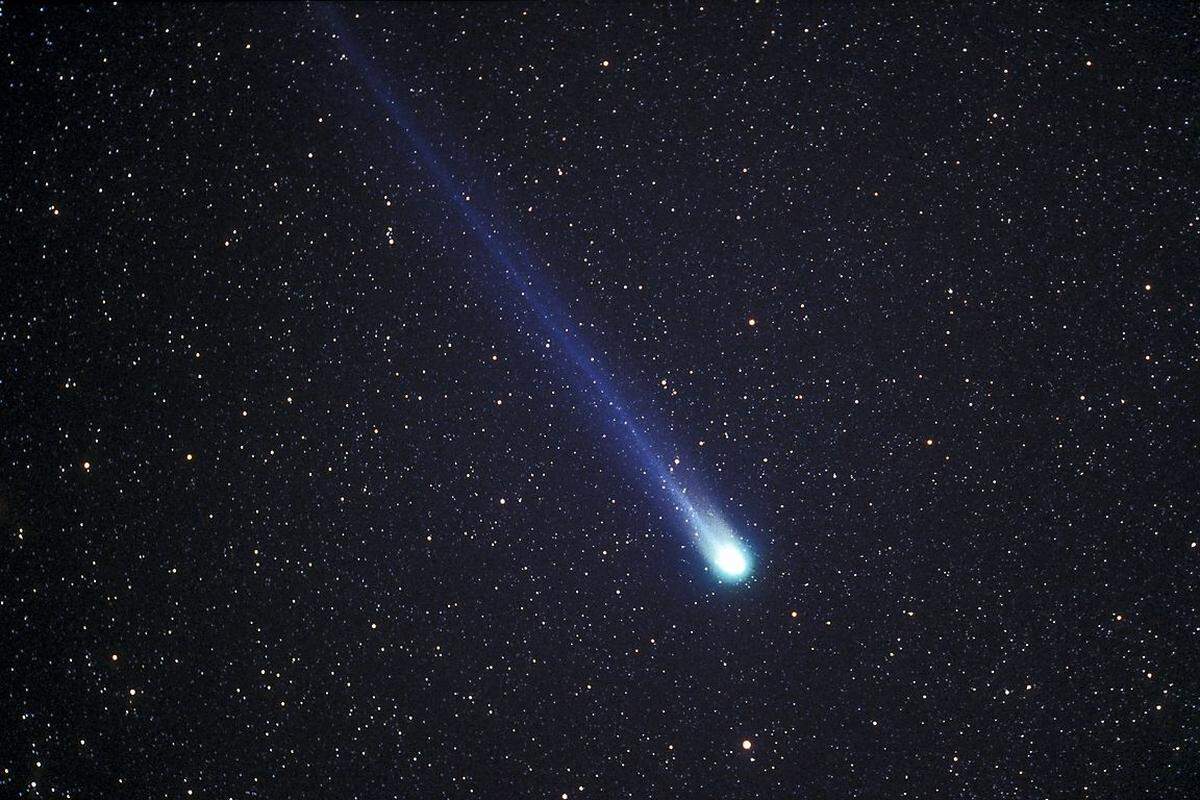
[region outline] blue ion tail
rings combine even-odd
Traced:
[[[562,360],[577,388],[605,411],[656,486],[670,500],[712,572],[723,582],[738,582],[749,576],[753,564],[748,549],[718,512],[699,510],[621,399],[613,383],[601,369],[599,360],[577,333],[577,327],[549,290],[541,287],[534,263],[497,233],[482,211],[469,201],[463,185],[449,172],[428,140],[420,132],[411,111],[400,102],[368,58],[357,47],[339,12],[329,3],[315,6],[325,17],[351,63],[358,69],[371,93],[411,146],[415,161],[425,169],[450,206],[454,208],[473,236],[540,324],[548,336],[568,358]]]

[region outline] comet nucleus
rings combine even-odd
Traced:
[[[725,578],[736,579],[745,576],[748,570],[748,561],[742,550],[735,543],[728,543],[719,547],[714,558],[714,566]]]
[[[699,512],[689,507],[688,515],[693,523],[698,544],[704,556],[717,576],[723,581],[734,582],[745,579],[751,573],[751,559],[749,551],[721,515],[713,512]]]

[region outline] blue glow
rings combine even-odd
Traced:
[[[426,170],[433,182],[459,214],[465,224],[549,336],[569,358],[564,362],[573,368],[572,377],[580,391],[591,396],[609,414],[609,418],[677,511],[706,560],[723,580],[736,581],[748,576],[752,566],[749,552],[722,517],[711,511],[700,513],[686,491],[622,401],[611,379],[601,369],[600,362],[576,332],[577,326],[548,289],[542,288],[533,262],[500,234],[480,209],[469,201],[469,194],[444,165],[431,144],[422,136],[410,111],[393,94],[367,57],[357,48],[337,10],[330,4],[318,4],[342,45],[347,58],[357,67],[375,98],[411,145],[416,162]]]
[[[752,568],[752,559],[748,550],[728,524],[717,513],[709,512],[702,515],[697,512],[695,525],[698,546],[718,578],[727,582],[736,582],[748,577]]]
[[[748,561],[744,553],[736,543],[723,544],[718,548],[714,563],[715,568],[725,577],[732,578],[741,578],[747,573],[749,566]]]

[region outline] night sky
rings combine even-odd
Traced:
[[[1200,389],[1200,171],[1196,167],[1200,13],[1194,4],[768,5],[31,6],[2,3],[0,40],[0,797],[184,798],[1186,798],[1200,781]],[[751,562],[745,581],[725,580],[702,550],[679,493],[721,518]]]

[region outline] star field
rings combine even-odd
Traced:
[[[1196,167],[1198,13],[1191,4],[808,5],[755,3],[709,5],[337,5],[342,34],[314,4],[0,6],[0,253],[0,797],[271,798],[1188,798],[1200,782],[1200,512],[1197,507],[1200,212]],[[463,190],[453,198],[386,111],[347,49],[350,38]],[[687,538],[673,486],[725,521],[746,547],[705,557]],[[569,339],[502,277],[495,250],[455,205],[502,233]],[[662,458],[650,465],[627,424]],[[569,340],[595,355],[573,365]]]

